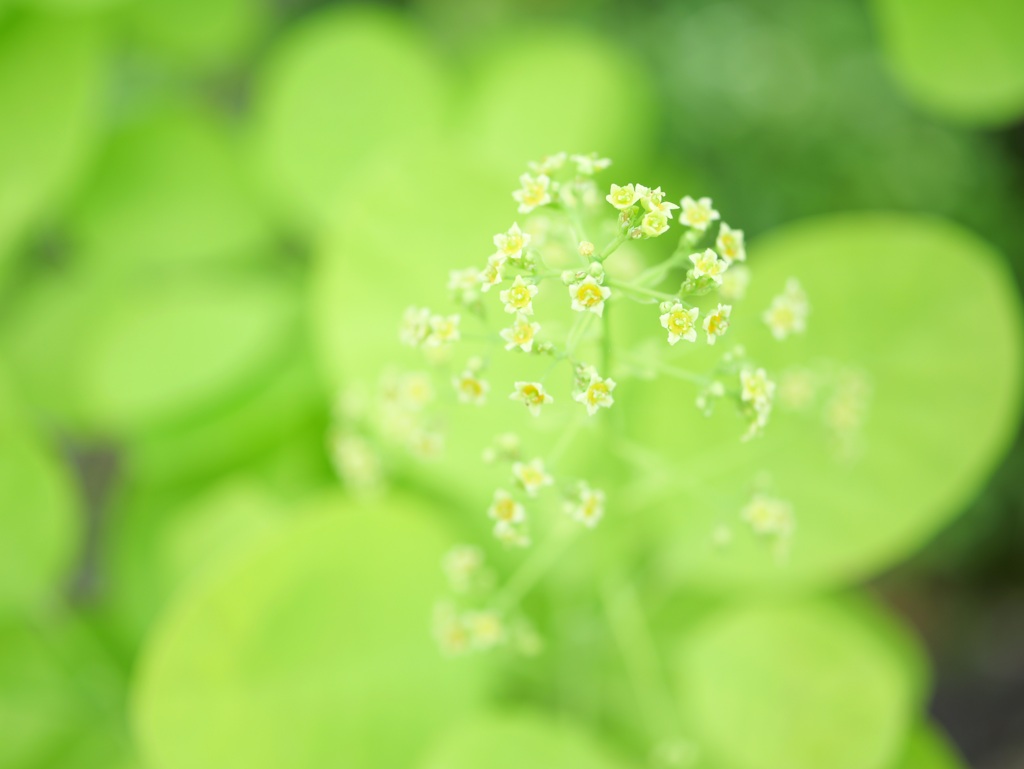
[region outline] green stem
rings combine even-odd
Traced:
[[[539,545],[513,575],[495,597],[492,604],[495,610],[503,614],[515,607],[530,590],[558,560],[573,541],[578,530],[578,526],[556,526],[544,542]]]
[[[635,284],[625,283],[606,279],[605,284],[611,287],[617,288],[623,291],[664,301],[671,301],[676,302],[681,300],[678,296],[642,287]]]
[[[622,232],[604,247],[601,252],[594,257],[595,260],[599,262],[603,262],[629,238],[628,232]]]
[[[623,659],[629,679],[649,730],[652,741],[656,743],[678,731],[674,699],[669,689],[662,684],[666,679],[655,643],[649,631],[643,609],[632,585],[623,578],[613,583],[610,579],[604,586],[601,597],[611,630]]]

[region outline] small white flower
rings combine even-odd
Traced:
[[[505,233],[498,234],[494,236],[493,241],[495,246],[498,250],[497,254],[504,259],[510,259],[517,260],[521,258],[524,250],[530,243],[531,237],[528,233],[521,231],[517,223],[513,223],[512,227]]]
[[[479,290],[486,293],[492,286],[500,284],[504,278],[501,270],[504,260],[498,253],[489,257],[487,265],[478,275]]]
[[[600,408],[610,408],[615,401],[612,395],[617,383],[611,378],[603,379],[593,368],[590,372],[590,379],[585,388],[574,396],[574,400],[585,405],[589,416],[595,415]]]
[[[519,314],[510,328],[504,329],[500,332],[501,337],[506,341],[505,350],[513,350],[517,347],[527,353],[532,351],[536,334],[540,329],[540,323],[531,323],[526,316]]]
[[[628,209],[634,205],[640,197],[634,184],[629,184],[622,186],[612,184],[610,188],[610,193],[606,196],[606,200],[613,206],[621,211]]]
[[[715,283],[721,285],[723,280],[722,276],[728,268],[728,262],[719,258],[717,253],[713,250],[709,248],[702,252],[690,254],[689,259],[694,265],[692,272],[694,276],[698,278],[706,276],[710,278]]]
[[[715,311],[706,315],[704,320],[703,327],[706,332],[708,344],[714,345],[718,337],[724,335],[728,328],[729,324],[729,318],[732,306],[719,303]]]
[[[477,405],[483,405],[486,401],[486,397],[489,391],[489,386],[487,382],[477,377],[476,373],[471,369],[467,369],[452,380],[459,402]]]
[[[466,269],[450,271],[449,276],[448,289],[454,299],[464,304],[471,304],[478,299],[481,288],[481,273],[475,268],[471,267]]]
[[[641,232],[648,237],[658,237],[669,230],[668,218],[664,213],[657,211],[650,211],[643,216],[640,226]]]
[[[676,303],[665,313],[660,316],[661,325],[668,331],[668,343],[673,346],[681,339],[691,342],[695,342],[697,334],[696,327],[699,311],[696,307],[685,309],[681,303]]]
[[[592,176],[596,173],[606,169],[611,165],[611,160],[607,158],[600,158],[595,152],[588,155],[574,154],[569,158],[576,165],[577,171],[580,175]]]
[[[495,521],[513,524],[524,522],[526,516],[525,509],[506,491],[499,489],[495,491],[492,503],[488,510],[488,516]]]
[[[604,512],[605,495],[603,491],[590,488],[585,482],[580,482],[577,487],[575,496],[565,502],[565,512],[575,520],[591,528],[595,526],[603,516]]]
[[[749,268],[743,265],[732,264],[722,277],[719,293],[722,298],[731,301],[739,301],[743,299],[749,286],[751,274]]]
[[[514,391],[510,394],[509,399],[522,402],[528,409],[533,416],[539,416],[542,406],[552,403],[554,399],[550,394],[546,393],[542,384],[538,382],[532,382],[516,381],[514,385]]]
[[[452,604],[444,603],[435,607],[433,622],[433,632],[438,645],[443,653],[450,656],[455,656],[467,652],[470,647],[470,634],[468,629]]]
[[[442,560],[442,569],[453,591],[459,593],[469,592],[484,566],[484,556],[480,549],[471,545],[459,545],[450,549],[444,556]]]
[[[506,545],[511,546],[524,548],[530,546],[531,540],[523,524],[499,521],[494,526],[493,533],[496,539]]]
[[[543,459],[537,458],[525,463],[516,461],[512,466],[512,472],[515,479],[529,496],[536,496],[540,489],[553,484],[553,477],[545,471]]]
[[[589,241],[581,241],[578,246],[578,253],[582,256],[586,258],[592,257],[595,251],[595,247],[593,243]]]
[[[546,174],[540,173],[536,177],[524,172],[520,177],[521,188],[513,192],[513,198],[519,203],[518,212],[523,213],[529,213],[536,208],[549,204],[552,199],[550,192],[551,180]]]
[[[384,474],[381,459],[371,444],[359,435],[351,434],[342,434],[334,438],[331,445],[331,457],[335,468],[342,481],[353,490],[361,492],[373,491],[381,487],[384,480]]]
[[[679,216],[680,222],[692,228],[702,232],[706,230],[711,222],[719,219],[720,215],[712,206],[712,200],[706,196],[695,201],[692,197],[686,196],[681,201],[682,210]]]
[[[672,211],[680,207],[676,204],[664,200],[664,194],[660,186],[659,186],[642,197],[641,203],[648,212],[662,214],[668,219],[672,219]]]
[[[740,372],[741,390],[741,400],[752,405],[758,411],[769,410],[773,400],[776,387],[775,383],[768,378],[766,371],[762,367],[755,370],[744,369]]]
[[[407,444],[409,451],[423,459],[435,459],[443,453],[444,447],[444,435],[439,432],[422,429],[414,431],[409,437]]]
[[[533,315],[532,301],[540,289],[535,285],[526,283],[521,275],[518,275],[510,288],[500,292],[499,297],[504,304],[505,311],[512,314],[521,313],[528,315]]]
[[[569,293],[572,300],[572,309],[579,312],[590,311],[599,316],[603,315],[604,303],[611,295],[611,290],[603,286],[592,276],[587,276],[584,280],[569,287]]]
[[[469,632],[469,639],[471,647],[477,651],[486,651],[504,642],[506,634],[504,625],[499,615],[495,611],[486,610],[467,613],[462,621]]]
[[[403,375],[394,385],[387,386],[392,399],[405,409],[417,411],[422,409],[434,400],[435,394],[431,378],[428,374],[421,372],[411,372]]]
[[[540,161],[532,161],[528,163],[528,167],[533,173],[549,175],[561,169],[567,158],[567,152],[561,152],[543,157]]]
[[[426,308],[409,307],[404,311],[399,332],[399,338],[402,344],[415,348],[425,342],[430,332],[431,311]]]
[[[425,342],[426,345],[435,347],[456,342],[460,339],[460,316],[456,314],[451,316],[433,315],[430,319],[430,333]]]
[[[745,261],[746,257],[743,231],[730,228],[728,224],[722,222],[716,241],[716,246],[717,250],[727,262],[740,261]]]
[[[785,291],[773,298],[771,304],[764,314],[763,319],[776,339],[782,340],[793,334],[798,334],[806,332],[806,322],[810,310],[806,295],[796,279],[790,278],[787,282]]]
[[[785,501],[759,494],[754,496],[741,512],[741,517],[751,528],[756,534],[767,536],[788,536],[792,531],[794,527],[793,511],[791,505]]]

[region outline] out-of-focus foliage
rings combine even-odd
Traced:
[[[737,431],[721,427],[736,419],[726,411],[709,420],[683,409],[668,423],[664,417],[678,397],[675,382],[661,380],[651,384],[629,419],[633,434],[662,449],[665,460],[637,487],[637,507],[653,510],[651,536],[660,540],[667,529],[676,532],[666,544],[666,569],[684,581],[709,587],[750,590],[840,583],[865,576],[913,550],[974,495],[996,456],[1004,452],[1016,426],[1021,384],[1021,309],[1008,272],[987,245],[949,223],[905,215],[863,214],[810,220],[781,229],[753,244],[757,273],[746,302],[735,313],[738,338],[780,377],[780,404],[772,432],[761,440],[737,447],[727,436]],[[739,538],[724,555],[707,535],[718,522],[728,521],[756,489],[758,471],[768,473],[771,491],[793,501],[800,513],[795,545],[783,563],[773,568],[774,552],[754,537]],[[807,335],[777,345],[750,310],[760,312],[791,276],[797,276],[815,302]],[[725,491],[728,477],[747,479]],[[689,470],[685,475],[674,471],[679,462]]]
[[[156,766],[230,767],[321,767],[328,763],[397,768],[411,765],[437,731],[467,713],[482,693],[481,671],[473,664],[456,666],[439,655],[427,631],[431,605],[442,589],[438,564],[448,541],[442,529],[424,517],[430,512],[418,502],[394,500],[356,510],[336,495],[317,503],[287,530],[274,537],[262,538],[182,593],[171,612],[162,620],[143,660],[134,714],[142,746]]]
[[[701,0],[641,8],[579,2],[370,4],[225,0],[0,0],[0,766],[16,769],[165,769],[550,767],[732,769],[956,769],[962,762],[924,718],[932,682],[922,650],[884,610],[842,590],[904,560],[971,503],[1018,427],[1021,383],[1020,301],[999,247],[1021,265],[1020,197],[1006,145],[964,126],[1009,124],[1024,108],[1018,3]],[[631,380],[615,392],[623,434],[596,418],[558,470],[585,468],[609,491],[607,519],[577,539],[524,601],[543,641],[535,656],[443,657],[429,635],[434,604],[445,592],[439,560],[453,544],[487,537],[486,506],[501,471],[479,468],[480,451],[496,433],[515,426],[532,452],[555,443],[576,415],[570,402],[523,428],[522,409],[496,387],[494,408],[451,420],[445,456],[430,464],[387,457],[396,488],[374,497],[338,489],[327,442],[340,387],[365,396],[389,370],[425,365],[395,343],[397,320],[406,305],[443,306],[449,270],[482,263],[515,213],[510,194],[526,162],[565,149],[614,157],[604,181],[661,183],[671,196],[711,194],[731,224],[747,229],[753,284],[727,340],[742,343],[778,377],[781,396],[766,438],[742,445],[731,413],[702,418],[683,382]],[[739,509],[762,489],[793,501],[798,528],[786,553],[741,529]],[[772,345],[758,315],[791,275],[801,280],[813,307],[807,336]],[[612,303],[610,323],[615,340],[661,335],[655,306],[622,312]],[[501,582],[523,564],[522,554],[482,544]],[[572,322],[561,290],[537,298],[555,327]],[[495,383],[525,368],[543,377],[546,360],[494,362]],[[628,244],[615,256],[635,270],[645,258]],[[727,548],[711,536],[722,524],[735,530]]]
[[[1024,6],[1015,0],[978,0],[968,3],[957,0],[873,0],[872,7],[893,72],[912,97],[928,108],[957,120],[984,125],[1005,124],[1024,114]]]

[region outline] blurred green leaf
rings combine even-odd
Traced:
[[[123,687],[118,673],[110,665],[85,626],[72,620],[28,620],[18,614],[0,614],[0,720],[4,725],[4,738],[0,743],[0,764],[7,769],[128,769],[135,766],[121,714]]]
[[[177,107],[159,110],[115,133],[106,144],[88,181],[81,187],[70,224],[71,236],[87,266],[120,274],[148,274],[175,268],[207,269],[211,266],[263,258],[271,245],[272,235],[249,187],[229,128],[213,117],[195,108]]]
[[[0,541],[0,610],[17,609],[25,611],[58,603],[64,581],[69,578],[78,538],[78,523],[73,489],[65,469],[44,445],[21,424],[21,415],[16,413],[5,392],[0,392],[0,410],[5,428],[0,441]]]
[[[871,4],[893,72],[909,94],[924,106],[941,114],[967,123],[989,126],[1009,124],[1024,112],[1024,5],[1017,0],[978,0],[968,3],[957,0],[875,0]]]
[[[223,69],[235,63],[253,48],[270,21],[270,4],[256,0],[133,0],[122,9],[128,35],[145,57],[158,59],[188,71],[197,70],[202,72]]]
[[[448,99],[445,74],[435,54],[414,28],[392,12],[366,8],[323,9],[300,22],[271,53],[256,84],[254,115],[254,152],[268,192],[294,220],[307,224],[328,221],[338,212],[338,195],[351,186],[351,174],[377,152],[390,152],[396,143],[430,152],[433,142],[438,138]]]
[[[586,153],[597,151],[601,156],[612,156],[616,164],[631,165],[644,150],[643,140],[652,132],[654,121],[654,94],[647,75],[638,59],[616,54],[616,43],[583,32],[578,26],[565,28],[549,25],[535,29],[518,28],[482,46],[471,70],[472,90],[465,106],[462,146],[507,178],[510,185],[526,167],[526,163],[560,151]]]
[[[427,752],[427,758],[416,765],[420,769],[521,769],[525,767],[548,767],[560,769],[622,769],[630,765],[615,756],[593,736],[578,726],[542,712],[513,712],[503,714],[482,714],[456,726]]]
[[[86,19],[52,19],[24,14],[0,22],[0,115],[6,116],[0,123],[0,276],[8,269],[13,247],[65,195],[94,144],[104,92],[105,62],[102,40],[96,25]]]
[[[235,277],[231,280],[177,282],[164,286],[150,285],[129,295],[121,295],[103,309],[86,335],[80,355],[82,399],[95,426],[124,433],[135,433],[180,421],[215,406],[266,375],[284,355],[297,323],[297,310],[289,282],[269,276]]]
[[[727,342],[740,343],[784,385],[786,373],[811,371],[812,393],[801,410],[788,410],[780,398],[764,437],[741,445],[742,425],[727,402],[708,420],[692,407],[695,387],[666,376],[650,384],[631,382],[620,387],[635,439],[662,452],[651,476],[634,488],[637,524],[649,526],[649,537],[665,543],[663,565],[676,579],[721,590],[765,590],[838,584],[860,578],[912,552],[963,508],[1001,456],[1015,430],[1020,409],[1021,311],[1013,280],[998,254],[969,232],[943,221],[908,215],[858,214],[821,218],[781,228],[749,249],[754,279],[747,299],[736,305]],[[789,552],[780,559],[777,549],[746,530],[739,513],[757,489],[792,502],[797,528]],[[759,317],[790,276],[798,277],[810,299],[812,310],[807,335],[777,343]],[[698,371],[712,366],[704,348],[681,351],[680,365]],[[711,532],[721,524],[739,532],[727,549],[714,545]],[[650,310],[633,320],[645,335],[655,334],[658,314]],[[852,419],[842,433],[826,426],[826,415]],[[846,380],[856,383],[851,397],[836,394]]]
[[[884,636],[877,635],[836,602],[821,600],[810,603],[734,607],[713,616],[681,641],[676,657],[676,684],[685,720],[708,752],[708,765],[742,769],[870,769],[888,764],[899,750],[917,704],[912,680]]]
[[[893,765],[893,769],[965,769],[966,765],[957,755],[946,739],[936,727],[926,724],[915,727],[911,733],[900,759]]]
[[[449,542],[443,531],[429,520],[434,511],[411,500],[381,501],[356,510],[340,496],[325,499],[272,541],[261,541],[193,584],[164,618],[145,651],[135,697],[134,718],[144,755],[154,769],[188,766],[192,769],[317,768],[329,765],[408,768],[435,732],[464,715],[480,697],[481,673],[472,660],[445,660],[430,638],[430,607],[444,592],[438,563]]]

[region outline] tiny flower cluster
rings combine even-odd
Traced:
[[[728,349],[734,304],[743,300],[750,277],[743,231],[727,225],[709,197],[670,198],[663,189],[633,182],[599,187],[594,177],[611,165],[605,157],[560,152],[528,165],[511,196],[516,206],[515,219],[494,236],[477,264],[450,272],[447,289],[458,310],[442,313],[418,305],[405,310],[398,335],[403,344],[421,351],[427,362],[444,372],[445,392],[439,397],[429,377],[417,372],[389,376],[372,406],[354,409],[333,449],[342,476],[372,480],[384,472],[374,447],[377,439],[427,458],[443,450],[442,421],[433,414],[445,400],[470,409],[512,402],[520,406],[518,419],[552,425],[559,438],[546,455],[526,454],[517,432],[501,433],[483,452],[483,460],[503,472],[479,507],[497,541],[511,548],[529,548],[543,508],[558,508],[585,530],[598,525],[605,513],[606,494],[583,479],[562,477],[560,459],[584,424],[619,430],[617,399],[628,394],[643,362],[633,365],[629,351],[613,349],[612,322],[623,302],[642,305],[651,338],[646,370],[671,374],[698,385],[697,407],[709,414],[718,401],[729,399],[747,423],[745,439],[762,433],[769,419],[777,387],[766,371],[740,349]],[[492,581],[481,550],[466,544],[449,553],[443,564],[454,598],[438,607],[434,626],[440,646],[448,652],[480,651],[508,645],[518,631],[501,601],[482,601]],[[798,282],[791,280],[762,317],[775,337],[782,339],[805,330],[809,304]],[[697,343],[714,347],[719,364],[708,374],[675,368],[678,351]],[[679,238],[669,257],[645,269],[634,252],[671,232]],[[753,507],[744,517],[757,532],[766,525],[766,515]],[[654,316],[647,305],[655,305],[664,336],[655,335]],[[466,345],[484,348],[462,358],[456,356]],[[481,325],[481,333],[462,325]],[[573,416],[559,424],[563,411]],[[509,374],[494,361],[505,361]]]
[[[442,652],[449,656],[491,651],[503,647],[523,656],[535,656],[543,650],[543,641],[526,618],[518,615],[512,615],[511,620],[505,613],[489,605],[494,600],[493,591],[495,585],[494,574],[487,566],[483,551],[472,545],[453,546],[442,558],[441,567],[452,595],[435,606],[433,622],[435,640]]]

